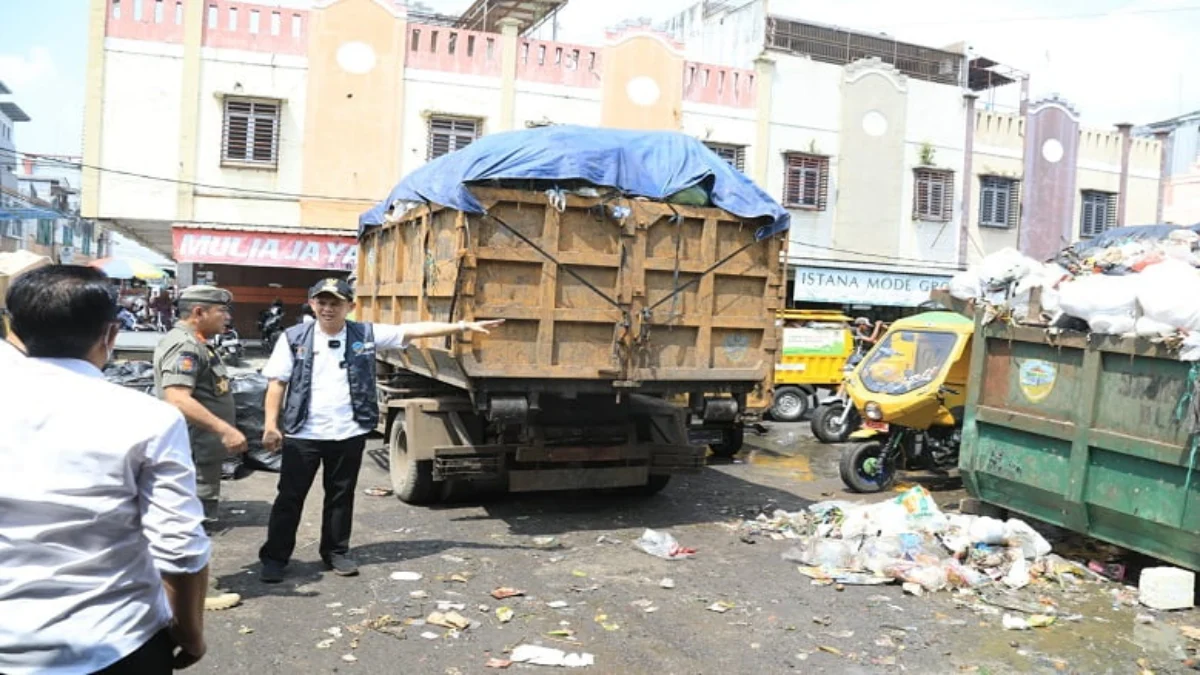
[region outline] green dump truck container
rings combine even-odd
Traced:
[[[967,492],[982,501],[1200,571],[1200,479],[1188,477],[1193,454],[1189,442],[1191,422],[1175,417],[1185,390],[1191,389],[1188,379],[1191,364],[1179,361],[1177,354],[1143,339],[1074,335],[1051,336],[1041,327],[996,325],[976,327],[960,466]]]

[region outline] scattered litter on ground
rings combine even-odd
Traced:
[[[506,606],[497,608],[495,613],[498,619],[502,623],[506,623],[512,620],[514,616],[514,610]]]
[[[605,543],[609,544],[618,545],[623,543],[621,539],[610,537],[607,535],[602,534],[597,537],[596,542],[597,545],[605,544]]]
[[[409,594],[410,597],[416,599],[425,599],[430,597],[430,595],[427,591],[421,590],[411,591]]]
[[[346,654],[341,657],[341,660],[348,663],[352,663],[358,661],[357,657],[352,654]]]
[[[1191,640],[1200,641],[1200,627],[1188,626],[1178,626],[1181,634]]]
[[[343,607],[343,602],[332,602],[326,604],[325,607],[330,609],[334,609]]]
[[[713,603],[706,608],[707,610],[719,613],[724,613],[735,607],[733,604],[723,601],[719,601]]]
[[[842,656],[843,654],[842,650],[831,646],[820,645],[822,646],[818,646],[818,650],[837,656]]]
[[[446,580],[447,582],[468,583],[471,575],[467,573],[457,573],[449,576]]]
[[[426,631],[421,633],[421,637],[428,640],[438,640],[441,636],[438,634],[430,631]]]
[[[567,628],[562,628],[547,632],[546,636],[573,641],[575,640],[575,631]]]
[[[456,612],[452,611],[446,613],[440,612],[432,612],[426,619],[427,623],[436,626],[458,630],[462,630],[468,628],[471,623],[470,621]]]
[[[328,628],[324,632],[330,635],[335,638],[339,638],[343,635],[342,628],[338,626]]]
[[[676,585],[674,580],[670,578],[663,578],[659,583],[660,588],[667,589],[675,589]]]
[[[607,631],[614,631],[619,630],[620,626],[614,622],[610,622],[607,614],[599,613],[594,618],[595,623],[599,624]]]
[[[254,633],[254,629],[245,625],[241,625],[237,632],[242,635],[246,635]]]
[[[1055,621],[1055,617],[1047,615],[1034,615],[1026,617],[1005,614],[1002,618],[1002,624],[1004,629],[1009,630],[1028,630],[1034,628],[1046,627],[1052,625]]]
[[[436,602],[436,609],[441,612],[454,611],[464,611],[466,606],[465,603],[460,603],[449,601],[441,600]]]
[[[697,551],[693,548],[688,548],[680,546],[677,540],[669,533],[646,529],[636,543],[637,547],[649,554],[667,560],[675,560],[693,557]]]
[[[533,543],[537,548],[546,549],[560,548],[562,545],[556,537],[550,536],[541,536],[533,538]]]
[[[924,589],[920,584],[912,582],[904,582],[902,585],[902,590],[904,593],[919,597],[923,595]]]
[[[394,492],[390,489],[376,486],[364,489],[364,494],[373,497],[384,497],[391,496]]]
[[[316,643],[316,649],[329,649],[334,644],[335,640],[331,638],[327,638],[320,641]]]
[[[364,608],[352,608],[347,610],[346,614],[350,616],[358,616],[365,615],[368,611]]]
[[[461,564],[466,562],[466,559],[460,556],[453,555],[449,554],[445,554],[440,556],[443,561],[448,562],[454,564]]]
[[[1151,615],[1147,614],[1137,614],[1135,617],[1135,623],[1144,625],[1153,624],[1155,621],[1155,617]]]
[[[557,666],[566,667],[584,667],[594,665],[595,661],[594,656],[589,653],[566,653],[561,650],[533,645],[520,645],[513,649],[510,655],[510,660],[515,663],[527,663],[533,665]]]
[[[491,657],[485,663],[485,668],[500,669],[505,669],[511,666],[513,662],[510,660]]]
[[[390,574],[390,579],[397,581],[418,581],[423,578],[421,573],[409,571],[397,571]]]
[[[385,614],[375,618],[364,621],[361,625],[367,629],[399,639],[403,639],[404,637],[402,622],[389,614]]]
[[[574,592],[581,593],[593,592],[599,590],[600,586],[597,584],[593,584],[588,586],[572,586],[568,589]]]
[[[547,607],[554,609],[559,609],[568,607],[569,605],[568,601],[557,600],[555,601],[551,601],[546,603]]]
[[[576,569],[571,572],[572,576],[579,578],[587,578],[588,574],[584,571]]]
[[[513,597],[521,596],[525,596],[525,591],[507,587],[502,587],[495,589],[491,592],[491,596],[497,600],[501,600]]]

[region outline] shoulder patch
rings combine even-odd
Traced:
[[[174,366],[174,370],[182,374],[193,374],[197,372],[200,360],[199,355],[193,352],[185,351],[180,351],[177,357]]]

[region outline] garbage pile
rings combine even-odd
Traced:
[[[126,361],[107,364],[103,371],[103,375],[106,380],[112,383],[149,394],[154,394],[154,379],[152,362],[147,361]]]
[[[978,589],[996,584],[1014,590],[1028,586],[1036,577],[1059,578],[1066,568],[1079,567],[1051,553],[1051,544],[1025,522],[1015,518],[1004,521],[987,517],[943,513],[925,489],[917,485],[892,499],[872,505],[830,500],[811,505],[807,512],[765,514],[755,522],[785,538],[796,538],[798,543],[783,554],[783,559],[801,564],[799,571],[819,585],[879,585],[900,582],[906,591],[915,595],[949,589]]]
[[[262,438],[265,421],[264,405],[268,379],[257,372],[237,373],[231,379],[231,387],[235,403],[236,427],[246,436],[248,449],[242,461],[251,468],[278,473],[281,469],[281,454],[268,451],[262,445]],[[237,467],[226,467],[235,471]]]
[[[1200,244],[1200,235],[1189,228],[1125,228],[1100,242],[1082,242],[1062,251],[1053,262],[1041,263],[1008,248],[986,257],[978,266],[954,276],[948,290],[956,299],[976,301],[989,309],[992,316],[1010,317],[1017,322],[1046,323],[1056,328],[1073,329],[1099,334],[1145,337],[1179,343],[1182,360],[1200,360]],[[1041,288],[1041,315],[1031,316],[1031,297],[1035,288]]]

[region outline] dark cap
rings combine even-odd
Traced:
[[[178,301],[183,302],[205,303],[219,305],[227,305],[231,303],[233,298],[232,294],[227,290],[207,285],[194,285],[186,288],[181,291],[178,296]]]
[[[347,301],[353,301],[354,297],[354,293],[352,287],[344,280],[336,278],[327,278],[320,281],[310,288],[309,293],[309,299],[314,298],[322,294],[329,294]]]

